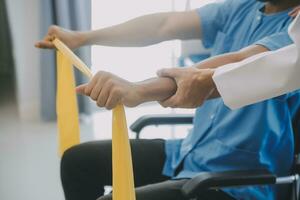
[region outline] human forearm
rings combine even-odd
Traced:
[[[201,69],[205,69],[209,68],[210,69],[214,69],[221,66],[231,63],[233,63],[241,61],[240,57],[237,54],[233,53],[231,54],[227,54],[213,57],[205,60],[196,64],[195,65],[196,68]]]
[[[225,54],[223,55],[213,57],[197,64],[191,67],[181,68],[177,68],[163,69],[158,72],[159,77],[168,77],[172,78],[176,81],[177,87],[176,93],[172,96],[161,103],[162,106],[169,107],[194,108],[201,105],[207,99],[215,98],[220,96],[220,95],[213,80],[213,76],[217,67],[220,67],[232,63],[239,62],[247,58],[252,56],[269,50],[262,46],[258,45],[254,45],[243,49],[238,52]]]
[[[143,81],[135,83],[139,95],[141,99],[141,103],[152,101],[162,101],[173,95],[176,91],[177,87],[175,81],[170,78],[161,77],[157,78],[153,78]]]
[[[245,59],[260,53],[268,51],[268,49],[262,46],[258,45],[252,45],[237,52],[229,53],[213,57],[206,60],[195,65],[196,68],[201,69],[214,69],[223,66],[227,65],[227,64],[239,62]],[[214,89],[212,93],[208,97],[208,99],[217,98],[215,97],[220,97],[220,95],[214,83],[212,85]],[[212,75],[211,78],[212,80]]]
[[[108,46],[134,46],[132,47],[145,46],[155,44],[164,41],[176,39],[189,39],[200,38],[201,36],[199,17],[195,11],[188,11],[186,12],[170,12],[151,14],[135,18],[126,22],[113,26],[93,31],[86,32],[83,34],[85,38],[85,44],[92,45],[92,44]]]
[[[259,45],[252,45],[237,52],[229,53],[216,56],[210,58],[203,61],[199,63],[195,64],[195,68],[196,67],[200,69],[204,69],[208,68],[212,69],[229,64],[239,62],[247,58],[255,55],[260,53],[268,51],[268,49],[263,46]]]
[[[54,48],[52,41],[54,37],[56,37],[63,41],[66,45],[73,49],[83,46],[88,45],[118,46],[124,47],[127,46],[144,46],[153,44],[158,43],[162,41],[174,39],[169,28],[173,27],[169,25],[172,18],[177,15],[175,12],[169,12],[167,13],[160,13],[147,15],[135,18],[126,22],[116,25],[91,31],[73,31],[69,30],[56,26],[50,26],[48,32],[44,38],[36,43],[36,47],[43,48]]]
[[[105,107],[110,110],[120,103],[130,107],[134,107],[142,103],[153,101],[160,101],[165,99],[173,95],[176,91],[177,87],[173,79],[167,78],[152,78],[144,81],[133,83],[135,82],[130,82],[115,75],[104,71],[100,71],[95,74],[90,82],[86,84],[81,85],[77,87],[77,92],[84,95],[91,97],[92,100],[96,101],[99,107]]]
[[[169,17],[174,14],[170,12],[168,13],[160,13],[147,15],[135,18],[126,22],[116,25],[105,28],[100,29],[93,31],[84,32],[83,34],[85,38],[85,45],[92,45],[115,46],[122,46],[126,47],[131,46],[137,47],[138,46],[143,46],[155,44],[164,41],[173,39],[171,35],[166,32],[165,27],[168,21]]]
[[[195,65],[196,68],[201,69],[212,69],[214,73],[214,69],[221,66],[231,63],[233,63],[241,61],[241,56],[235,53],[230,53],[232,54],[227,54],[214,57],[208,59]],[[205,99],[211,99],[215,98],[220,97],[220,95],[213,81],[210,82],[212,82],[211,86],[213,90],[212,90],[213,92]],[[210,77],[210,80],[212,80],[213,72]]]
[[[43,40],[38,41],[34,46],[41,48],[54,48],[52,41],[54,38],[58,38],[70,48],[75,49],[85,45],[121,46],[122,47],[135,47],[151,45],[164,41],[176,39],[180,40],[201,38],[201,34],[199,17],[196,11],[186,11],[184,12],[169,12],[152,14],[139,17],[117,25],[93,31],[72,31],[56,26],[50,26],[48,31]]]

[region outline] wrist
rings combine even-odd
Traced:
[[[209,81],[209,86],[211,89],[210,96],[209,94],[208,99],[210,99],[215,98],[220,96],[219,91],[218,93],[217,87],[213,79],[213,76],[216,70],[217,69],[207,69],[208,71],[207,70]]]
[[[207,69],[208,77],[210,84],[213,88],[216,88],[216,86],[213,79],[213,76],[215,72],[215,69]]]
[[[89,32],[78,32],[78,40],[79,46],[84,46],[89,45],[91,44],[89,34]]]
[[[143,103],[151,101],[161,101],[173,95],[176,91],[177,87],[176,83],[173,79],[164,77],[162,78],[153,78],[140,82],[134,83],[136,88],[135,90],[137,95],[136,95],[140,102]]]
[[[211,87],[215,87],[215,85],[212,77],[213,77],[215,70],[216,69],[206,68],[204,69],[198,69],[198,73],[199,72],[197,76],[199,78],[202,80],[204,79],[207,81],[205,81],[208,87],[213,88]]]
[[[148,101],[151,101],[151,99],[150,99],[148,94],[147,96],[147,89],[143,83],[141,83],[137,82],[139,83],[134,83],[134,88],[135,88],[134,90],[136,94],[136,98],[137,97],[139,102],[141,103],[139,104],[144,103]]]

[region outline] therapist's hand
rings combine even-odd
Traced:
[[[298,6],[294,8],[289,14],[291,17],[296,17],[300,11],[300,6]]]
[[[81,85],[76,88],[77,93],[88,96],[96,102],[99,107],[104,107],[108,109],[112,109],[117,105],[121,103],[129,107],[134,107],[144,102],[140,93],[140,89],[138,85],[123,79],[115,75],[108,72],[103,71],[99,71],[92,79],[89,83]]]
[[[43,39],[37,42],[36,42],[35,46],[38,48],[54,48],[54,44],[53,46],[52,41],[56,37],[59,39],[69,47],[69,48],[74,49],[75,49],[81,46],[85,43],[85,38],[82,32],[73,31],[61,28],[61,27],[52,25],[54,26],[52,26],[49,27],[48,32]]]
[[[215,85],[212,78],[215,69],[199,69],[195,67],[187,67],[185,68],[167,68],[159,70],[156,74],[160,77],[168,77],[173,78],[176,82],[177,86],[177,90],[175,94],[169,98],[159,103],[164,107],[181,108],[195,108],[203,104],[206,99],[215,91]]]

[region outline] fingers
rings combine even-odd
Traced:
[[[292,17],[296,17],[298,14],[300,10],[300,7],[299,6],[297,7],[290,12],[289,13],[290,16]]]
[[[159,102],[160,105],[166,108],[166,107],[175,108],[195,108],[201,106],[203,103],[203,101],[193,102],[195,101],[188,101],[185,99],[177,95],[175,96],[173,96],[168,99],[164,101]]]
[[[177,108],[179,105],[180,99],[182,95],[180,91],[177,90],[177,91],[174,95],[167,99],[163,101],[160,101],[159,104],[164,107],[167,108],[165,107]]]
[[[97,85],[97,84],[99,80],[100,78],[101,80],[101,75],[100,77],[98,72],[87,85],[84,92],[86,96],[91,96],[92,91],[97,88],[94,87]]]
[[[40,41],[36,43],[35,46],[35,47],[45,49],[53,49],[54,48],[54,44],[53,46],[52,42],[46,41]]]
[[[294,17],[296,17],[297,13],[294,9],[293,11],[289,12],[289,16]]]
[[[180,75],[181,69],[179,68],[165,68],[161,69],[157,71],[157,75],[160,77],[168,77],[175,78]]]
[[[46,49],[50,49],[55,48],[53,44],[52,43],[52,42],[57,36],[60,29],[60,27],[56,26],[55,27],[54,25],[49,27],[47,35],[45,36],[43,40],[39,41],[36,44],[35,42],[35,47],[40,48]]]
[[[112,86],[110,79],[109,80],[110,75],[109,73],[101,71],[99,71],[92,79],[89,83],[81,85],[76,88],[76,92],[79,94],[85,95],[90,97],[92,100],[96,101],[98,106],[100,107],[104,107],[106,104],[107,100],[109,96],[110,89]],[[108,105],[111,106],[111,104]]]
[[[177,97],[173,96],[172,97],[164,101],[160,101],[159,103],[162,107],[166,108],[168,107],[172,108],[176,108],[177,107],[176,105],[177,99],[176,101]]]
[[[195,108],[202,105],[204,101],[204,99],[195,97],[195,99],[187,98],[191,96],[189,95],[187,95],[185,91],[181,90],[177,90],[177,91],[174,95],[163,101],[160,101],[159,104],[164,107],[177,108]]]
[[[44,38],[43,40],[39,41],[35,44],[35,47],[40,48],[46,49],[49,48],[49,49],[54,48],[54,46],[52,42],[55,38],[55,34],[52,32],[50,33],[49,31],[48,33]]]
[[[85,89],[87,85],[88,84],[83,84],[76,87],[76,93],[83,95],[85,95]]]
[[[103,84],[101,80],[98,80],[98,81],[95,86],[92,90],[90,95],[91,99],[94,99],[92,100],[97,101],[99,95],[101,91],[102,87]]]
[[[115,92],[111,92],[114,90],[111,90],[112,85],[108,82],[108,84],[100,81],[96,82],[98,81],[91,79],[93,80],[89,83],[80,85],[76,87],[76,90],[77,94],[88,96],[95,101],[96,101],[98,106],[101,107],[106,107],[107,109],[111,109],[116,106],[120,99],[119,96],[117,96]],[[103,83],[103,88],[102,86]]]
[[[112,91],[111,92],[109,98],[108,98],[106,103],[105,105],[106,109],[110,110],[117,106],[121,101],[121,92],[119,90],[115,89]]]
[[[109,96],[109,92],[111,88],[109,85],[105,85],[101,91],[97,99],[97,106],[101,107],[105,107],[107,101]]]
[[[93,79],[91,82],[87,84],[83,84],[76,87],[76,92],[79,94],[89,96],[92,100],[96,101],[96,102],[99,107],[106,107],[107,109],[111,109],[115,107],[120,100],[120,95],[119,95],[115,92],[115,89],[111,89],[113,85],[108,82],[99,81],[97,82]]]
[[[78,94],[82,94],[88,96],[96,102],[98,107],[104,107],[108,109],[112,109],[113,108],[118,104],[119,104],[124,96],[124,84],[129,84],[125,82],[127,81],[120,81],[117,76],[114,75],[110,73],[103,71],[99,71],[92,79],[89,83],[83,85],[77,86],[76,90]]]
[[[92,79],[89,83],[83,84],[76,87],[76,92],[79,94],[85,95],[90,97],[94,100],[97,100],[98,97],[102,87],[102,75],[99,74],[101,73],[97,73]]]

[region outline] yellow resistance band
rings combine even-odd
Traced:
[[[64,151],[80,142],[80,134],[77,100],[75,92],[75,83],[73,70],[72,63],[67,59],[64,56],[60,51],[57,51],[57,87],[56,106],[57,118],[59,134],[59,152],[61,156],[64,152]]]
[[[79,124],[77,102],[75,91],[75,83],[72,65],[76,67],[89,78],[91,78],[92,74],[87,66],[65,45],[60,40],[56,39],[52,42],[58,50],[57,53],[57,115],[59,134],[59,148],[61,154],[70,147],[79,143],[80,141]],[[112,133],[113,181],[113,200],[135,200],[134,182],[131,152],[127,129],[126,118],[123,105],[119,105],[113,109]]]

